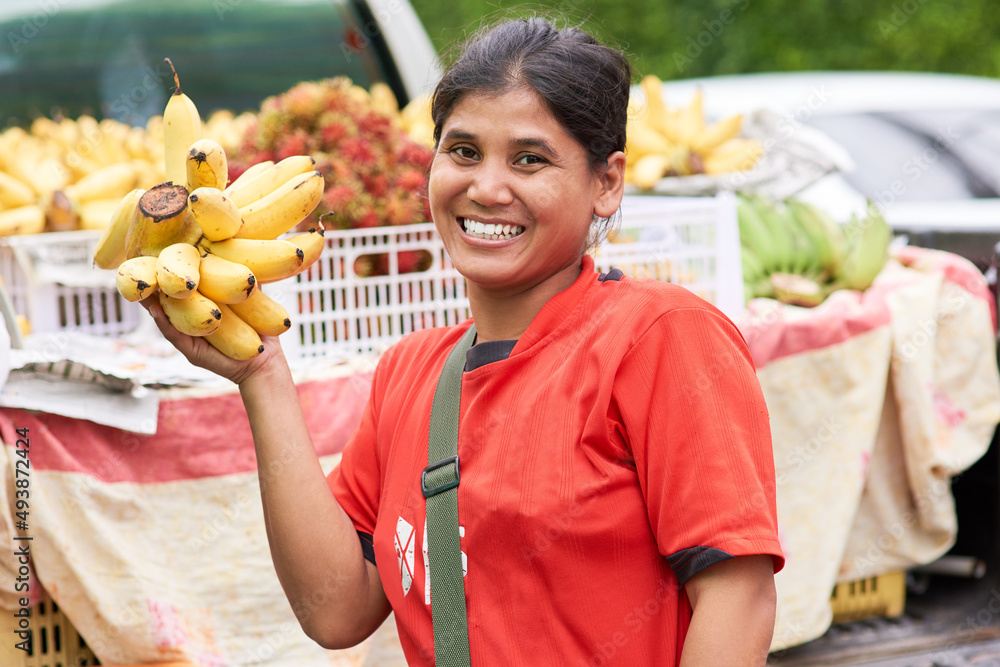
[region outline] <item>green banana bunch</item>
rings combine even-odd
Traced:
[[[778,218],[777,222],[784,226],[785,232],[791,247],[791,258],[787,270],[792,274],[813,277],[818,277],[820,271],[819,250],[811,237],[802,225],[792,209],[788,206],[787,201],[776,206],[773,214]]]
[[[758,297],[768,297],[773,296],[774,292],[769,279],[769,274],[763,263],[753,250],[744,245],[741,249],[741,257],[743,272],[744,295],[746,301]]]
[[[762,217],[758,209],[750,199],[740,195],[737,202],[737,215],[741,245],[746,248],[758,259],[761,266],[761,273],[767,273],[778,268],[779,258],[775,255],[771,237],[771,231],[768,225]]]
[[[825,211],[818,207],[802,200],[789,199],[784,203],[794,217],[814,248],[819,272],[816,277],[821,280],[826,280],[838,274],[843,263],[846,252],[846,240],[840,225]]]
[[[768,268],[772,271],[790,271],[795,260],[793,242],[788,225],[788,221],[779,211],[774,201],[760,195],[753,195],[749,200],[768,230],[768,243],[770,247],[773,261]]]
[[[834,281],[839,287],[862,291],[870,287],[878,273],[883,269],[888,257],[888,248],[893,236],[892,230],[875,204],[869,202],[865,216],[861,218],[855,214],[845,227],[844,232],[848,245],[842,266],[834,277]]]

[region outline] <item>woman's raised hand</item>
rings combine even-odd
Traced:
[[[148,311],[157,327],[165,338],[194,365],[210,371],[239,385],[263,368],[286,363],[277,336],[260,336],[264,351],[249,360],[235,360],[225,355],[201,337],[187,335],[177,330],[169,321],[163,311],[156,294],[139,302]]]

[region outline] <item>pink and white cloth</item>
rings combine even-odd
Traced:
[[[238,392],[172,389],[163,391],[156,434],[147,436],[60,416],[13,409],[0,409],[0,436],[6,444],[0,462],[0,540],[11,545],[16,529],[11,487],[17,429],[28,429],[31,465],[28,534],[36,580],[59,605],[104,665],[188,661],[207,667],[254,665],[298,667],[320,666],[405,665],[391,619],[371,640],[349,651],[324,651],[303,633],[273,569],[264,528],[256,461],[245,411]],[[371,374],[344,369],[298,385],[302,405],[325,470],[332,469],[358,420],[369,392]],[[13,582],[17,567],[10,549],[0,553],[0,608],[14,610],[19,605]],[[327,594],[319,584],[314,597],[299,604],[321,606]],[[282,475],[280,465],[268,474]],[[309,512],[306,498],[301,511]]]
[[[822,635],[831,623],[830,595],[834,584],[932,562],[953,547],[958,527],[950,482],[986,452],[1000,418],[1000,382],[996,354],[996,303],[982,274],[969,262],[953,254],[906,246],[893,251],[893,258],[867,292],[836,291],[822,305],[808,310],[765,299],[752,300],[740,325],[755,360],[770,414],[776,466],[779,529],[787,562],[776,578],[779,600],[773,650],[799,644]]]

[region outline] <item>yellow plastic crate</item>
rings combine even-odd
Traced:
[[[31,608],[29,624],[33,639],[30,653],[15,648],[15,643],[20,641],[14,633],[18,628],[18,620],[10,613],[0,614],[0,635],[4,636],[4,641],[0,642],[0,664],[4,667],[83,667],[101,664],[68,619],[52,600],[46,600]]]
[[[901,616],[904,610],[906,593],[905,571],[898,571],[872,577],[836,584],[831,597],[831,605],[833,613],[833,624],[873,617],[891,618]]]

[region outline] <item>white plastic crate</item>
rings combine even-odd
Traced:
[[[410,331],[459,323],[470,316],[465,284],[448,257],[432,223],[403,226],[327,232],[325,253],[313,267],[295,278],[266,285],[264,291],[287,307],[294,325],[282,338],[283,349],[291,360],[379,353]],[[595,263],[600,272],[618,268],[631,277],[648,277],[682,284],[733,317],[744,308],[735,196],[726,191],[712,197],[629,196],[622,204],[622,219],[615,242],[604,242],[595,254]],[[114,287],[114,272],[95,269],[91,263],[98,232],[66,232],[7,238],[0,241],[0,271],[16,312],[28,317],[36,333],[72,329],[100,335],[118,336],[133,330],[141,320],[141,306],[123,300]],[[358,258],[381,255],[388,258],[388,275],[360,277],[354,268]],[[431,256],[429,269],[416,273],[399,273],[400,252],[423,251]]]
[[[293,321],[292,330],[282,336],[282,346],[289,358],[311,358],[331,355],[376,354],[410,331],[458,323],[470,317],[464,281],[449,259],[432,223],[404,226],[327,232],[324,256],[309,270],[294,279],[268,285],[263,289],[287,308]],[[744,306],[735,195],[725,192],[712,197],[626,197],[622,207],[622,219],[615,243],[604,242],[595,254],[595,264],[600,272],[618,268],[631,277],[648,277],[678,283],[718,306],[726,315],[735,316]],[[424,250],[432,256],[429,269],[418,273],[398,273],[399,252]],[[385,253],[389,257],[388,275],[361,277],[353,268],[360,257]]]
[[[412,225],[326,232],[326,247],[322,256],[310,269],[293,279],[265,285],[263,290],[289,310],[293,324],[292,330],[282,336],[282,348],[289,358],[377,354],[406,334],[419,329],[456,324],[470,317],[464,279],[452,265],[432,222]],[[416,273],[399,273],[400,252],[423,251],[430,254],[431,264],[427,270]],[[355,269],[356,261],[387,255],[388,275],[361,277]]]
[[[0,240],[0,273],[15,313],[27,317],[33,332],[44,333],[67,330],[76,330],[97,335],[120,336],[138,326],[141,306],[122,299],[115,287],[115,273],[93,267],[93,253],[101,232],[93,231],[73,231],[9,237]]]
[[[682,285],[715,305],[731,318],[742,312],[745,304],[735,195],[730,192],[722,192],[710,197],[627,196],[622,203],[622,219],[612,242],[603,242],[595,253],[595,265],[602,272],[616,267],[632,278],[652,278]]]

